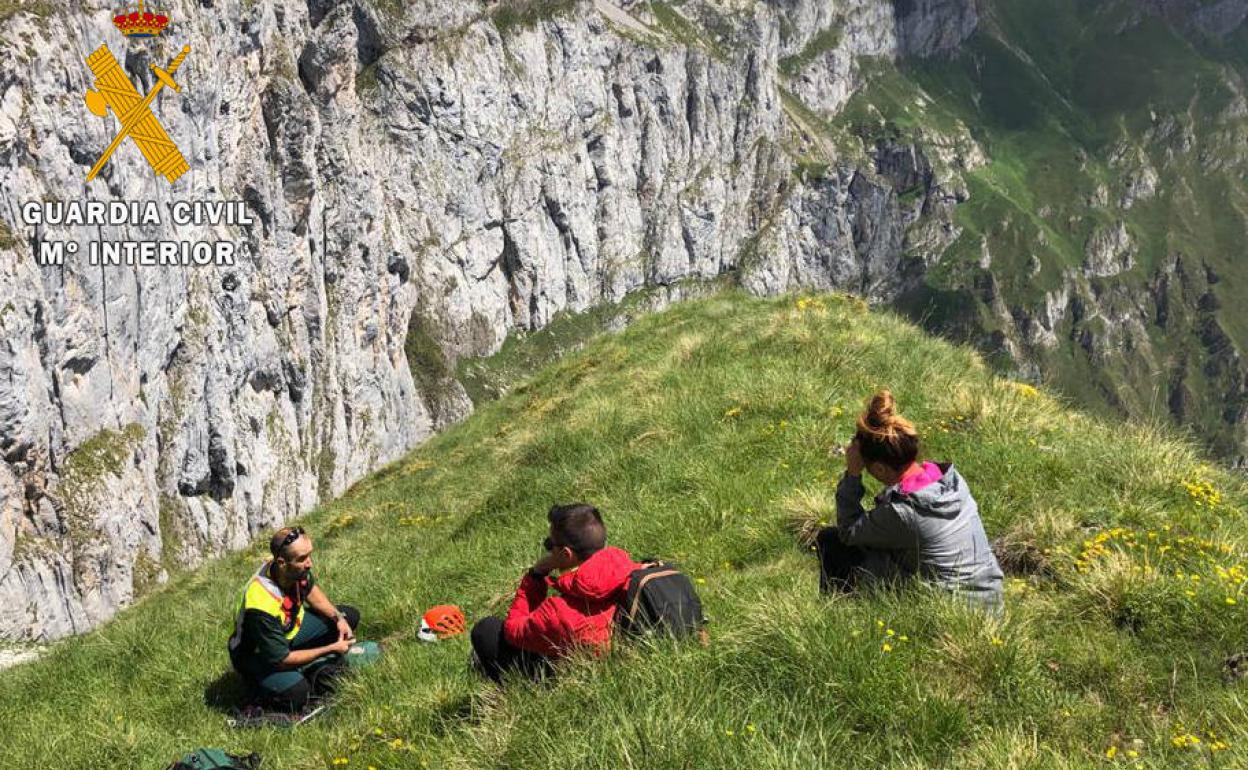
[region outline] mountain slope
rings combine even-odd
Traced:
[[[1248,325],[1232,310],[1248,285],[1242,260],[1248,214],[1244,180],[1248,0],[1051,1],[991,0],[475,0],[471,1],[168,0],[172,26],[160,39],[123,40],[112,25],[113,3],[0,3],[0,454],[0,638],[46,640],[87,630],[160,583],[175,566],[244,546],[255,533],[311,509],[470,411],[460,366],[558,318],[643,293],[674,300],[689,283],[731,280],[755,293],[836,289],[894,302],[929,329],[975,343],[1015,378],[1048,384],[1109,415],[1167,416],[1221,456],[1241,459],[1248,444]],[[242,226],[29,226],[21,218],[24,201],[82,199],[84,175],[115,132],[82,105],[90,75],[81,58],[108,41],[141,91],[152,86],[149,64],[167,62],[187,43],[186,94],[161,93],[156,113],[193,165],[175,189],[154,178],[133,146],[120,147],[87,197],[136,200],[243,199],[255,220]],[[69,261],[62,268],[37,266],[32,254],[40,240],[232,240],[241,248],[239,265],[170,271]]]
[[[169,0],[161,6],[174,21],[160,38],[124,40],[113,26],[113,2],[0,4],[0,392],[0,639],[48,639],[84,632],[159,583],[175,565],[242,547],[258,532],[305,512],[467,414],[471,405],[451,372],[460,360],[494,353],[512,333],[536,332],[561,313],[582,312],[638,292],[675,293],[674,285],[735,275],[756,292],[857,287],[865,274],[886,281],[896,272],[898,224],[887,184],[828,185],[800,201],[820,218],[817,235],[787,203],[794,164],[783,149],[790,133],[775,80],[782,25],[792,48],[821,30],[832,7],[823,0],[786,0],[781,6],[736,2],[703,19],[690,4],[555,0],[271,0]],[[161,93],[154,111],[193,167],[172,189],[154,176],[131,142],[122,145],[87,191],[83,177],[115,134],[112,119],[97,119],[82,103],[92,75],[81,59],[106,42],[140,91],[152,87],[150,64],[166,64],[187,44],[186,94]],[[243,200],[250,226],[29,226],[21,216],[24,202],[84,198],[106,200]],[[39,241],[229,240],[239,244],[238,265],[180,269],[90,265],[86,258],[41,268],[32,256]],[[889,0],[853,0],[854,31],[842,37],[842,53],[894,56],[899,48]],[[847,95],[855,84],[841,72],[830,87]],[[104,446],[118,462],[96,463]]]
[[[1211,4],[994,0],[979,4],[979,24],[965,43],[937,58],[877,61],[843,110],[823,112],[829,131],[863,145],[917,219],[903,246],[913,261],[926,266],[922,279],[900,298],[901,306],[934,330],[973,342],[1018,376],[1047,383],[1107,414],[1165,417],[1188,428],[1216,453],[1242,465],[1248,430],[1248,328],[1234,308],[1248,286],[1244,257],[1248,231],[1248,41],[1243,2]],[[944,221],[950,237],[932,246],[926,220]],[[789,79],[797,91],[827,64],[818,62]],[[952,192],[959,199],[954,215],[945,219],[938,202]],[[919,159],[899,166],[898,158],[917,153]]]
[[[386,659],[347,687],[332,715],[292,732],[226,730],[220,702],[229,692],[224,648],[237,589],[262,554],[259,546],[179,575],[99,630],[58,643],[42,661],[0,673],[0,767],[158,766],[196,744],[260,751],[268,768],[347,768],[516,767],[1085,767],[1113,754],[1113,765],[1182,768],[1241,765],[1248,756],[1241,687],[1221,685],[1221,660],[1248,643],[1248,593],[1243,586],[1245,488],[1241,480],[1203,462],[1193,448],[1165,430],[1100,420],[1067,409],[1045,393],[995,377],[975,353],[926,336],[910,324],[837,294],[756,300],[732,292],[645,317],[545,368],[446,433],[309,515],[318,573],[333,599],[361,607],[366,636],[390,640]],[[473,619],[504,608],[513,582],[536,556],[550,502],[589,499],[603,508],[615,545],[677,559],[697,578],[713,623],[711,647],[622,648],[600,665],[575,665],[552,687],[517,686],[499,694],[466,670],[466,639],[428,646],[414,639],[420,611],[436,602],[459,602]],[[817,597],[815,561],[797,536],[831,515],[832,488],[843,466],[828,450],[846,441],[864,396],[889,386],[926,436],[929,456],[954,460],[971,485],[1008,570],[1008,617],[993,622],[918,591],[828,600]]]

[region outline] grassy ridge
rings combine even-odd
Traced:
[[[333,716],[292,731],[230,732],[220,709],[231,611],[237,590],[262,553],[258,547],[180,576],[96,632],[62,643],[37,663],[0,673],[0,767],[157,767],[196,744],[261,752],[265,768],[574,767],[800,767],[899,768],[1236,767],[1248,760],[1243,687],[1220,683],[1221,658],[1248,644],[1248,596],[1242,578],[1245,489],[1165,431],[1101,422],[1065,409],[1047,395],[994,377],[974,353],[927,337],[907,323],[840,295],[759,300],[729,293],[643,318],[623,332],[599,337],[310,516],[318,574],[333,599],[362,607],[365,636],[390,640],[385,661],[349,684]],[[536,556],[549,503],[580,498],[602,506],[615,543],[635,552],[676,557],[699,582],[713,626],[711,647],[620,648],[603,663],[571,665],[556,685],[493,689],[466,670],[466,639],[426,646],[413,637],[420,610],[438,602],[459,602],[473,619],[504,608],[515,580]],[[827,450],[846,441],[864,395],[887,385],[926,435],[929,457],[953,459],[969,481],[1010,571],[1007,618],[992,622],[920,590],[842,600],[817,597],[815,563],[799,536],[832,515],[832,488],[843,462]]]

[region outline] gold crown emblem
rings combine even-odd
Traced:
[[[145,10],[143,0],[138,0],[137,9],[130,9],[115,16],[113,20],[115,26],[127,37],[150,37],[157,36],[168,26],[170,19],[166,13],[155,13]]]

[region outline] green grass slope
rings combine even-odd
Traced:
[[[262,753],[266,770],[302,768],[775,767],[914,768],[1243,767],[1248,760],[1246,686],[1222,683],[1220,661],[1248,644],[1248,596],[1243,584],[1245,486],[1163,430],[1101,421],[1069,410],[1042,392],[994,377],[974,352],[929,338],[908,323],[840,295],[760,300],[729,293],[642,318],[622,333],[599,336],[399,462],[372,476],[304,519],[315,537],[317,573],[332,597],[364,610],[364,636],[389,640],[387,657],[348,685],[332,715],[294,730],[229,731],[218,703],[236,592],[263,553],[259,546],[179,576],[101,629],[57,645],[41,661],[0,673],[0,766],[18,768],[161,767],[181,751],[203,744]],[[467,670],[467,639],[425,645],[414,638],[419,614],[432,603],[458,602],[473,619],[504,609],[515,581],[537,555],[549,504],[577,498],[603,507],[614,543],[639,553],[675,557],[696,578],[713,622],[711,646],[621,646],[603,662],[571,664],[555,684],[496,689]],[[818,597],[815,560],[799,536],[832,516],[833,486],[844,465],[829,449],[846,442],[864,396],[887,385],[924,432],[929,457],[954,460],[969,481],[1010,573],[1006,618],[991,621],[920,589],[847,598]]]

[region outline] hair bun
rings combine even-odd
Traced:
[[[884,441],[895,442],[899,436],[913,437],[917,435],[913,424],[897,413],[897,405],[890,391],[885,389],[874,394],[868,402],[866,410],[858,419],[858,428],[861,433]]]
[[[890,425],[894,421],[896,410],[896,403],[890,391],[886,389],[878,392],[871,397],[867,408],[866,419],[867,423],[875,427],[882,428]]]
[[[855,438],[866,462],[879,461],[895,468],[903,468],[917,459],[919,448],[919,438],[914,425],[908,420],[897,413],[897,405],[890,391],[884,388],[876,393],[867,401],[866,410],[858,417]]]

